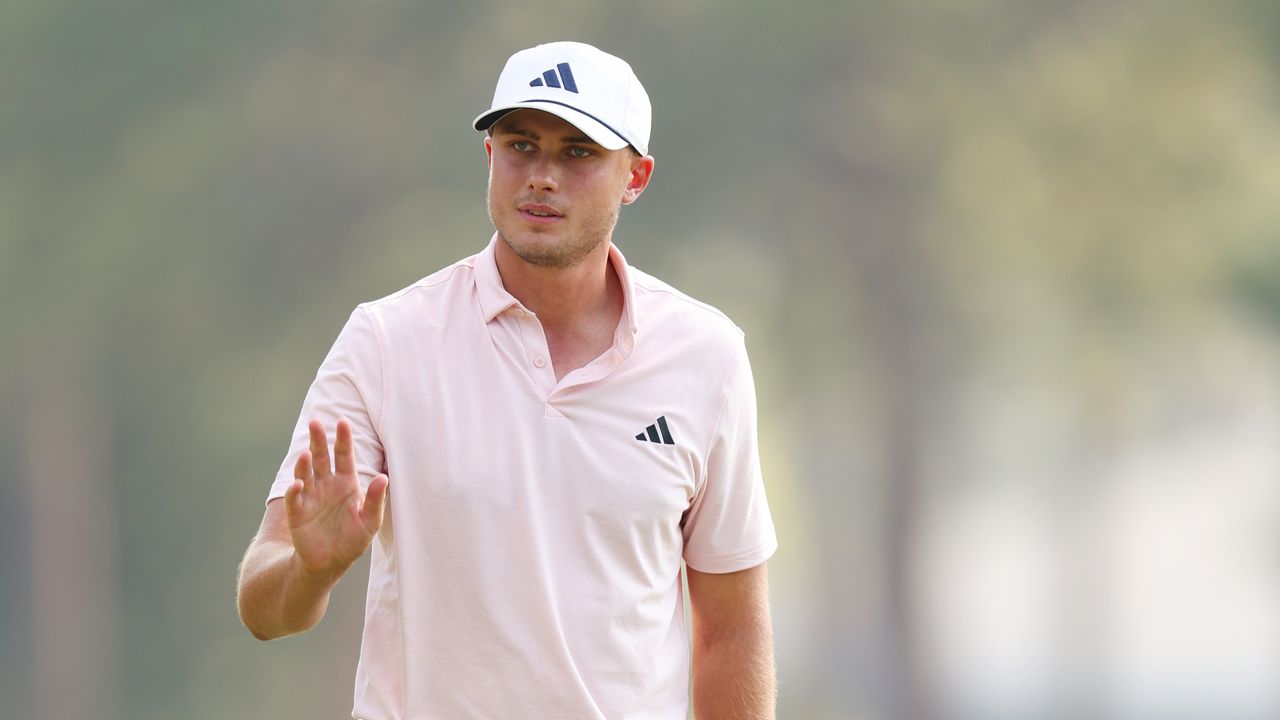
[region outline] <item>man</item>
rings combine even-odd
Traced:
[[[372,545],[372,559],[353,717],[372,720],[446,718],[643,718],[684,720],[688,707],[691,651],[694,708],[698,718],[773,718],[774,672],[764,563],[777,546],[759,471],[753,382],[740,330],[723,315],[628,265],[611,240],[619,211],[642,194],[652,175],[649,98],[627,63],[586,44],[553,42],[512,55],[500,76],[491,109],[476,119],[489,162],[489,213],[497,231],[486,249],[381,300],[357,306],[310,387],[288,455],[269,493],[266,514],[241,566],[238,605],[244,624],[261,640],[301,632],[319,623],[337,579]],[[692,621],[692,649],[685,634],[680,560],[686,561]]]

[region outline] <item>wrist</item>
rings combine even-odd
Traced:
[[[290,557],[290,569],[295,581],[303,588],[309,591],[327,593],[334,587],[347,568],[343,567],[335,567],[315,569],[308,569],[298,554],[295,550]]]

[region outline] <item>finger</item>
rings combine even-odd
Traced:
[[[302,481],[304,484],[310,484],[312,477],[310,451],[305,449],[300,452],[298,459],[295,463],[294,474],[295,479]]]
[[[372,534],[376,533],[382,525],[387,491],[389,480],[385,474],[378,474],[369,484],[361,511],[361,517],[366,531]]]
[[[286,490],[284,497],[286,515],[290,526],[296,525],[301,516],[303,508],[303,500],[302,495],[304,484],[301,479],[296,479]]]
[[[334,449],[335,474],[344,476],[348,475],[352,476],[356,473],[351,425],[346,418],[342,418],[338,421]]]
[[[314,476],[318,481],[331,476],[331,464],[328,450],[327,437],[323,423],[319,419],[314,419],[309,422],[310,446]]]

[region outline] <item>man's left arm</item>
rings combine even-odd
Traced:
[[[704,573],[687,567],[692,623],[693,702],[696,720],[773,720],[775,716],[776,685],[771,622],[768,599],[766,565],[762,563],[752,568],[724,574]]]

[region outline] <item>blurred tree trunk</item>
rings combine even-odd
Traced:
[[[26,373],[23,415],[25,471],[29,509],[32,618],[32,661],[30,706],[36,718],[112,718],[117,710],[112,667],[118,656],[117,630],[116,541],[111,477],[112,458],[109,421],[102,400],[78,362],[45,357]]]
[[[886,629],[891,633],[889,647],[893,681],[889,685],[891,717],[901,720],[932,720],[937,717],[926,649],[922,646],[921,614],[916,565],[924,479],[921,458],[925,443],[929,380],[918,355],[923,351],[919,336],[922,331],[921,322],[913,310],[912,288],[900,245],[890,237],[868,251],[858,274],[861,291],[870,301],[874,333],[879,345],[879,366],[877,374],[883,394],[878,408],[882,418],[884,505],[885,524],[883,528]]]
[[[939,331],[944,310],[938,291],[937,273],[925,243],[911,233],[909,219],[910,193],[872,168],[844,169],[844,187],[850,188],[847,246],[854,289],[863,302],[864,336],[875,344],[869,353],[879,391],[874,399],[860,399],[878,418],[883,519],[881,526],[885,681],[881,699],[884,716],[893,720],[934,720],[939,717],[934,676],[922,621],[926,605],[919,589],[918,559],[922,509],[927,499],[927,470],[923,461],[931,445],[929,420],[946,399],[942,347],[947,346]]]

